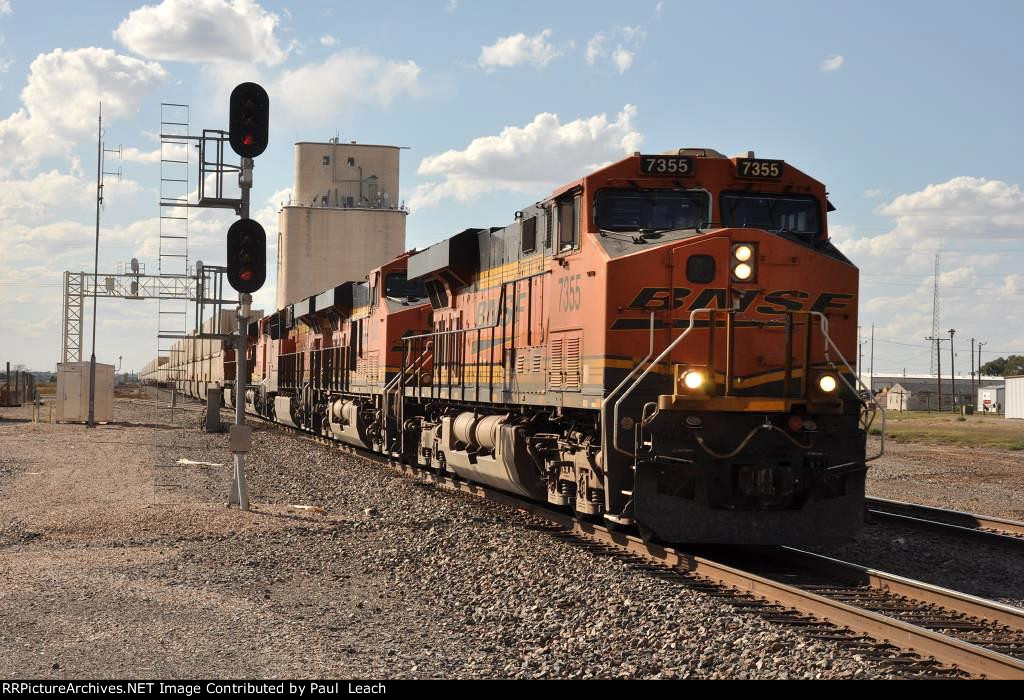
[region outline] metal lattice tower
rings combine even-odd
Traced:
[[[62,363],[81,362],[81,350],[83,311],[84,277],[85,273],[76,273],[65,271],[63,280],[64,296],[62,319]]]
[[[933,306],[931,338],[939,338],[940,318],[940,307],[939,303],[940,299],[939,285],[940,263],[941,249],[936,252],[934,261],[933,284]],[[930,353],[931,357],[930,368],[930,374],[935,375],[937,371],[936,361],[936,357],[934,353]]]
[[[158,274],[165,278],[186,278],[189,272],[188,255],[189,220],[187,208],[190,192],[189,106],[184,104],[161,103],[160,145],[159,256]],[[161,297],[158,302],[158,356],[170,356],[174,343],[187,336],[189,302],[179,297]],[[173,385],[179,377],[170,377]]]

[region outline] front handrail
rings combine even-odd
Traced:
[[[883,456],[885,445],[886,412],[884,407],[873,400],[873,392],[853,369],[831,337],[828,330],[828,319],[823,312],[812,311],[807,313],[819,319],[820,331],[825,342],[825,359],[834,368],[837,364],[830,355],[830,351],[834,352],[847,372],[838,371],[839,378],[866,410],[880,410],[882,418],[880,449],[877,454],[865,458],[865,462],[873,461]],[[700,313],[713,313],[717,309],[704,308],[691,310],[688,327],[667,346],[653,361],[649,362],[643,371],[621,395],[614,403],[611,447],[628,458],[637,456],[622,447],[619,440],[620,430],[619,410],[622,404],[635,390],[649,373],[664,360],[679,343],[695,328],[695,316]],[[605,418],[608,403],[648,360],[653,351],[654,314],[651,314],[651,350],[648,354],[618,386],[613,389],[602,403],[602,426],[607,425]],[[871,397],[872,409],[862,397],[861,391],[854,387],[845,376],[848,372],[856,378],[855,382]]]
[[[612,446],[616,451],[626,456],[635,457],[634,453],[629,452],[619,446],[619,410],[622,403],[637,387],[650,372],[655,367],[694,329],[695,316],[699,313],[711,313],[716,309],[706,308],[691,310],[688,327],[668,345],[656,359],[649,363],[642,373],[634,380],[632,384],[619,398],[614,405],[613,411]],[[653,313],[652,316],[652,325],[651,338],[653,352]],[[629,379],[633,373],[631,373],[623,383]],[[605,407],[603,402],[602,409],[603,415]]]

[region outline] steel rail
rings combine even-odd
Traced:
[[[1024,550],[1024,522],[906,502],[879,498],[870,497],[865,500],[869,514],[873,519],[904,525],[908,527],[971,539],[991,544]]]
[[[668,546],[646,541],[634,535],[578,519],[567,513],[490,488],[401,463],[393,457],[365,450],[260,417],[265,421],[287,432],[388,466],[400,474],[451,491],[473,495],[546,521],[562,531],[647,560],[659,566],[698,577],[741,593],[769,601],[854,632],[977,676],[999,679],[1024,679],[1024,660],[909,622],[879,613],[756,573]],[[854,571],[871,586],[925,605],[940,606],[950,611],[986,620],[1014,631],[1024,631],[1024,611],[975,597],[791,548],[766,550],[770,555],[791,561],[813,562],[815,571],[843,571],[847,577]]]
[[[987,620],[1002,626],[1024,633],[1024,609],[1011,606],[957,591],[843,561],[818,554],[790,547],[781,547],[784,556],[794,563],[831,576],[866,585],[873,589],[907,597],[921,602],[933,604],[978,619]]]
[[[975,675],[1003,679],[1024,679],[1024,661],[923,627],[861,608],[764,576],[666,546],[644,541],[639,537],[583,521],[540,504],[529,502],[490,488],[433,474],[383,458],[402,474],[432,482],[439,486],[479,496],[548,520],[569,532],[634,554],[659,564],[699,576],[725,586],[769,600],[915,653],[925,658],[931,657]],[[847,574],[852,571],[868,573],[877,587],[914,599],[1024,630],[1024,611],[913,580],[891,575],[794,549],[783,548],[789,558],[815,559],[816,566],[840,567]]]

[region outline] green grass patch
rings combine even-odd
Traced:
[[[1024,422],[1008,420],[1000,416],[983,415],[963,416],[950,413],[943,414],[920,412],[888,413],[886,429],[886,436],[900,441],[934,445],[999,448],[1019,451],[1024,449]],[[881,432],[876,426],[870,431],[873,436]]]

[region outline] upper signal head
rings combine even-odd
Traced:
[[[229,126],[229,141],[232,148],[237,154],[245,158],[254,158],[263,153],[268,144],[269,98],[263,87],[253,82],[246,82],[236,86],[230,95]]]

